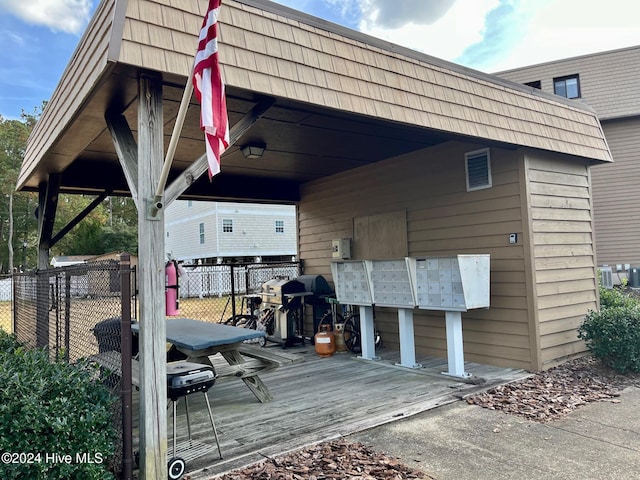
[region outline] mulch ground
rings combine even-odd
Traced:
[[[567,362],[557,367],[536,374],[526,379],[497,387],[486,392],[467,398],[467,403],[494,410],[498,410],[539,422],[547,422],[565,416],[581,406],[591,402],[600,401],[617,402],[621,391],[631,385],[640,385],[640,374],[623,375],[603,366],[600,362],[592,357],[585,357]]]
[[[332,479],[377,480],[432,479],[424,473],[402,464],[398,459],[390,457],[383,453],[377,452],[365,445],[340,439],[305,448],[286,455],[266,460],[240,470],[233,471],[218,478],[222,480],[326,480]]]
[[[621,390],[632,385],[640,386],[640,375],[621,375],[604,367],[592,357],[585,357],[533,375],[523,380],[500,386],[467,398],[467,403],[523,417],[536,422],[548,422],[566,415],[589,402],[601,401],[618,402]],[[236,470],[215,478],[222,480],[326,480],[330,479],[379,480],[432,479],[427,474],[404,465],[401,460],[373,450],[369,446],[341,439],[312,446],[278,457],[270,458],[242,469]]]

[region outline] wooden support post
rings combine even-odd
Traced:
[[[38,253],[37,266],[38,270],[44,271],[50,268],[49,259],[49,252],[57,206],[60,183],[60,174],[50,174],[48,180],[39,185],[38,224]],[[48,348],[49,343],[49,283],[48,276],[40,273],[37,277],[36,328],[36,343],[38,347]]]
[[[126,119],[123,115],[116,114],[112,112],[107,112],[105,119],[108,127],[124,174],[131,193],[132,198],[138,209],[140,209],[138,202],[138,149],[133,135]]]
[[[164,210],[152,220],[148,218],[149,204],[152,200],[160,177],[163,160],[163,130],[162,85],[160,76],[145,73],[140,75],[138,86],[138,204],[139,247],[140,335],[140,471],[142,480],[154,480],[168,477],[167,463],[166,364],[166,335],[164,293],[165,286],[164,263]]]

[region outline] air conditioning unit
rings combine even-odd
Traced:
[[[628,286],[632,288],[640,288],[640,267],[636,266],[630,266],[630,268],[628,272]]]
[[[607,289],[613,289],[613,283],[612,268],[609,266],[603,266],[599,268],[600,276],[600,282],[602,286]]]

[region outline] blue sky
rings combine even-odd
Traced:
[[[489,73],[568,57],[640,44],[640,23],[635,15],[636,0],[587,1],[583,0],[276,0],[277,2],[319,17],[428,54]],[[90,18],[98,4],[98,0],[0,0],[0,114],[5,118],[19,118],[22,110],[30,113],[52,94]]]

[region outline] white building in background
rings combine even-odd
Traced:
[[[165,216],[165,251],[168,257],[189,264],[195,264],[199,261],[223,263],[230,262],[291,261],[297,254],[297,238],[296,211],[294,206],[288,205],[215,202],[175,201],[167,209]]]

